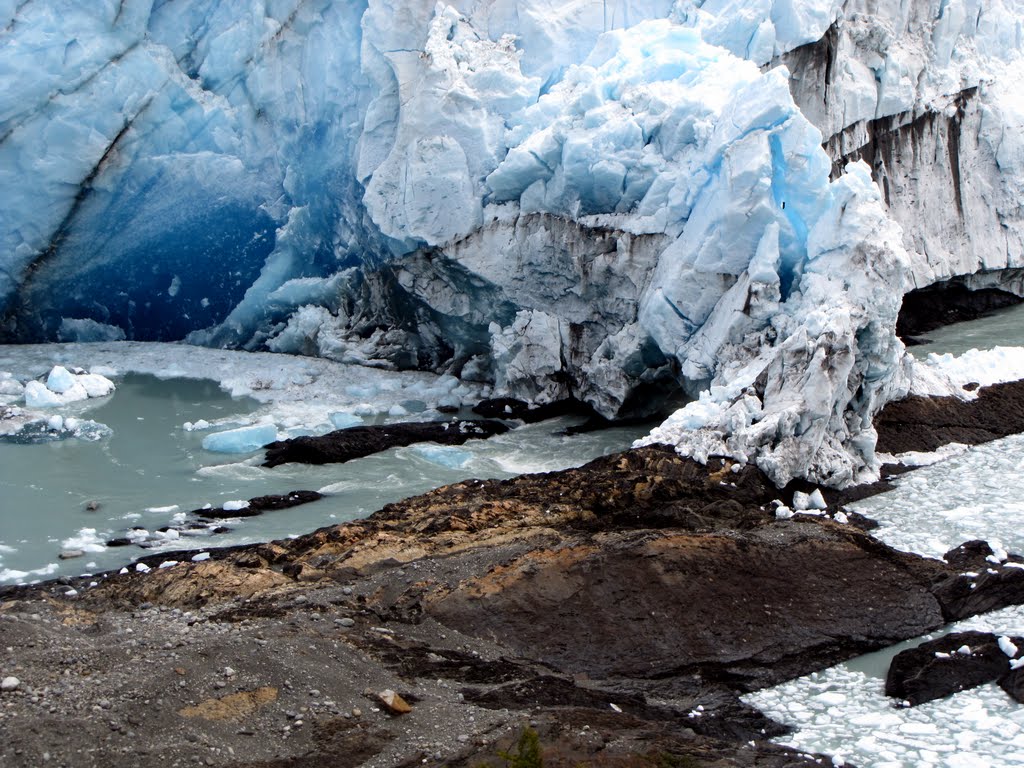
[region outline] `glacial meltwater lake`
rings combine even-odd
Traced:
[[[646,430],[641,427],[615,428],[572,436],[558,433],[582,419],[564,418],[522,426],[500,436],[455,447],[421,445],[395,449],[343,464],[316,466],[288,464],[271,469],[262,468],[263,450],[239,455],[209,452],[201,446],[206,434],[230,428],[233,416],[243,425],[262,405],[250,397],[232,397],[211,380],[161,379],[151,375],[133,373],[114,377],[117,388],[112,395],[58,409],[63,415],[89,419],[108,427],[111,434],[94,441],[74,438],[29,444],[0,441],[0,585],[113,569],[160,550],[200,549],[283,538],[367,515],[389,502],[468,478],[507,478],[522,473],[566,468],[627,447]],[[327,495],[322,500],[294,508],[223,522],[231,531],[211,536],[206,530],[182,535],[146,549],[136,546],[107,547],[104,543],[138,527],[152,532],[182,520],[182,514],[205,506],[296,490],[317,490]],[[76,550],[85,552],[82,556],[61,561],[59,553]],[[215,428],[187,428],[201,421],[216,422]],[[296,430],[325,432],[334,427],[322,423],[318,429]]]
[[[977,320],[952,324],[923,334],[921,338],[927,342],[910,348],[915,357],[922,358],[932,353],[960,355],[972,349],[988,349],[998,346],[1015,346],[1024,345],[1024,303],[996,311],[990,315]]]

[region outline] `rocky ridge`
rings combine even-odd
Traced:
[[[968,605],[947,597],[961,576],[958,567],[891,550],[854,525],[807,513],[779,520],[773,501],[791,501],[754,468],[713,459],[707,468],[658,445],[596,460],[579,469],[500,481],[466,481],[388,506],[368,518],[291,540],[214,552],[212,560],[108,577],[93,586],[52,584],[4,590],[0,613],[4,673],[19,677],[19,689],[4,693],[2,715],[9,737],[0,749],[5,766],[37,765],[47,751],[55,765],[204,764],[233,766],[490,764],[530,724],[537,728],[548,765],[644,765],[660,759],[724,765],[801,765],[814,761],[765,741],[785,730],[739,702],[738,695],[934,629],[955,618],[1024,599],[1024,580],[977,585]],[[413,708],[407,715],[391,714],[377,694],[394,691]]]
[[[869,536],[871,521],[842,511],[842,503],[886,486],[825,492],[826,510],[798,511],[797,494],[812,490],[800,480],[778,490],[759,469],[715,457],[702,466],[665,446],[650,446],[599,459],[577,469],[496,481],[468,480],[387,506],[366,519],[319,530],[293,540],[213,550],[209,559],[156,569],[176,553],[141,557],[138,571],[0,590],[0,721],[9,737],[0,744],[3,765],[125,765],[325,766],[498,765],[528,726],[537,729],[546,765],[811,765],[822,761],[770,743],[785,728],[744,705],[737,696],[936,629],[957,619],[1024,601],[1024,569],[1016,555],[996,565],[985,542],[967,542],[937,561],[893,550]],[[1020,382],[983,388],[975,400],[914,398],[889,406],[876,421],[881,446],[893,451],[929,448],[953,439],[978,442],[1024,428]],[[952,691],[964,686],[939,674],[934,685]],[[296,493],[267,499],[271,506],[300,501]],[[1011,695],[1020,686],[1017,674],[1005,681]]]

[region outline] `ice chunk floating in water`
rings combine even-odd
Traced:
[[[210,434],[203,438],[202,447],[209,451],[224,453],[249,453],[257,450],[277,439],[277,430],[276,425],[272,424],[258,424]]]
[[[474,458],[471,451],[452,446],[444,446],[426,443],[414,446],[410,450],[430,462],[451,468],[460,468],[465,466]]]
[[[106,396],[115,390],[113,382],[101,375],[82,372],[72,373],[62,366],[55,366],[48,375],[45,384],[35,380],[27,382],[24,388],[25,405],[31,408],[55,408],[91,398]]]

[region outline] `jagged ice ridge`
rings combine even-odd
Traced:
[[[622,0],[565,4],[548,0],[453,2],[255,0],[242,12],[224,0],[36,0],[0,2],[0,194],[0,311],[5,340],[176,339],[314,355],[379,366],[430,368],[493,384],[495,392],[542,402],[573,395],[608,415],[652,409],[678,385],[699,397],[651,434],[691,456],[727,455],[756,463],[781,484],[796,475],[839,486],[877,471],[871,417],[885,402],[910,390],[915,373],[892,329],[904,291],[954,276],[1020,290],[1024,253],[1024,104],[1013,88],[1023,73],[1024,6],[1019,0],[880,2]]]

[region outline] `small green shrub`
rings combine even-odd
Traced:
[[[543,764],[539,736],[535,730],[527,727],[520,736],[515,751],[501,751],[497,755],[506,761],[506,768],[543,768]]]

